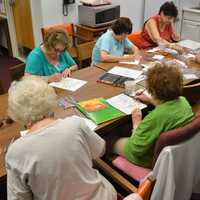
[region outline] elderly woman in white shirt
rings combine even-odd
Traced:
[[[105,142],[94,132],[90,130],[82,119],[77,117],[71,117],[56,120],[52,117],[52,113],[56,104],[56,95],[53,89],[44,81],[39,78],[29,76],[18,82],[13,83],[9,89],[8,106],[9,115],[16,121],[27,127],[29,131],[26,135],[16,140],[9,148],[6,157],[7,181],[7,186],[8,200],[20,199],[21,200],[62,200],[67,199],[72,200],[79,199],[86,200],[91,199],[99,200],[103,199],[110,200],[117,200],[116,192],[112,185],[93,167],[92,160],[102,155],[105,149]]]

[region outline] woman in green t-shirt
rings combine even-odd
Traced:
[[[75,62],[66,50],[68,45],[68,39],[66,34],[64,30],[56,29],[50,29],[45,36],[44,41],[44,43],[39,47],[34,48],[31,52],[27,58],[26,63],[25,71],[25,75],[30,75],[41,76],[41,77],[49,82],[59,81],[63,77],[65,77],[70,76],[72,71],[77,70],[77,66]]]
[[[154,145],[160,134],[164,132],[184,125],[192,120],[193,116],[192,108],[184,97],[182,96],[183,78],[182,74],[177,66],[173,63],[163,64],[157,63],[154,67],[150,68],[147,73],[147,77],[146,82],[147,86],[147,90],[151,95],[145,95],[144,93],[138,92],[135,97],[135,98],[144,102],[153,104],[156,108],[148,114],[143,120],[142,118],[142,114],[140,109],[135,109],[132,114],[132,118],[133,128],[132,135],[128,138],[122,138],[117,141],[114,145],[113,150],[114,153],[121,155],[125,157],[130,161],[138,165],[146,167],[150,167],[152,163]]]

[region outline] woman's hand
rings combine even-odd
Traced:
[[[67,68],[62,72],[62,76],[65,78],[71,76],[71,70],[68,68]]]
[[[49,76],[48,80],[49,84],[51,82],[57,82],[61,80],[62,78],[62,74],[58,73],[55,74],[51,76]]]
[[[137,108],[133,110],[132,113],[132,118],[133,128],[136,129],[142,120],[142,113],[140,109],[138,108]]]
[[[144,94],[145,90],[143,89],[142,91],[141,89],[137,91],[136,90],[134,98],[137,100],[142,101],[144,103],[148,104],[152,104],[152,97],[150,95]]]

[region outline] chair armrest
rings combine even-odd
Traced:
[[[140,196],[141,196],[143,200],[148,200],[149,198],[154,185],[155,181],[149,180],[151,179],[146,179],[139,187],[137,191],[137,192],[139,195]]]

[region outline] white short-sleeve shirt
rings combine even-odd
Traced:
[[[8,150],[6,157],[7,178],[8,196],[8,200],[58,200],[111,200],[116,200],[117,198],[116,192],[112,185],[92,166],[92,160],[102,155],[105,147],[105,141],[87,127],[84,121],[77,117],[67,117],[69,118],[57,120],[48,126],[25,136],[20,138],[12,144]]]

